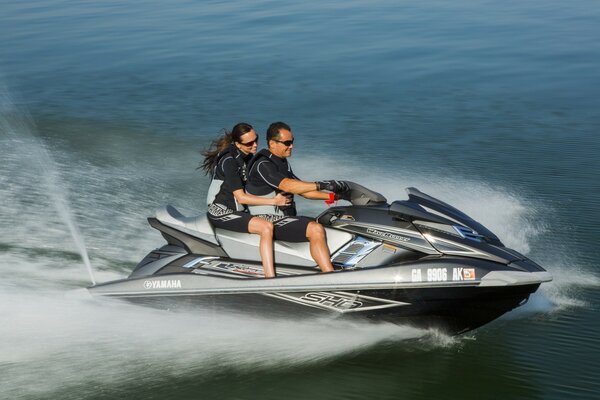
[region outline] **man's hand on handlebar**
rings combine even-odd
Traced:
[[[346,193],[350,188],[345,181],[331,180],[327,180],[325,181],[321,181],[315,182],[317,186],[317,190],[322,191],[324,190],[332,192],[340,196]]]

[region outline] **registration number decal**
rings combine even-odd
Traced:
[[[452,268],[435,268],[413,269],[411,271],[411,282],[435,282],[458,281],[476,280],[476,273],[475,268],[454,267]]]

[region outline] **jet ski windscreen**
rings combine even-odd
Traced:
[[[349,181],[343,181],[348,185],[350,189],[346,193],[342,194],[342,198],[350,202],[354,205],[359,206],[369,206],[386,204],[387,200],[384,196],[379,193],[373,191],[359,184]]]

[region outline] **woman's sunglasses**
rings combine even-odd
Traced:
[[[254,140],[249,142],[243,143],[240,142],[241,145],[248,147],[252,147],[253,145],[258,143],[258,138],[257,138]]]

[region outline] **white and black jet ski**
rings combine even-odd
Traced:
[[[268,316],[300,317],[329,314],[414,325],[418,327],[436,327],[454,335],[474,329],[525,303],[541,284],[552,280],[552,276],[540,266],[523,255],[504,246],[497,236],[461,211],[414,188],[407,188],[408,200],[388,202],[383,196],[355,183],[347,182],[351,188],[345,197],[352,205],[330,207],[316,218],[325,227],[335,273],[322,274],[310,255],[308,243],[274,242],[277,279],[264,279],[258,250],[259,236],[213,229],[205,215],[185,217],[170,205],[158,211],[155,217],[148,219],[150,225],[161,232],[168,244],[150,252],[136,267],[127,279],[98,284],[87,288],[92,295],[114,297],[165,308],[200,306],[258,313]]]

